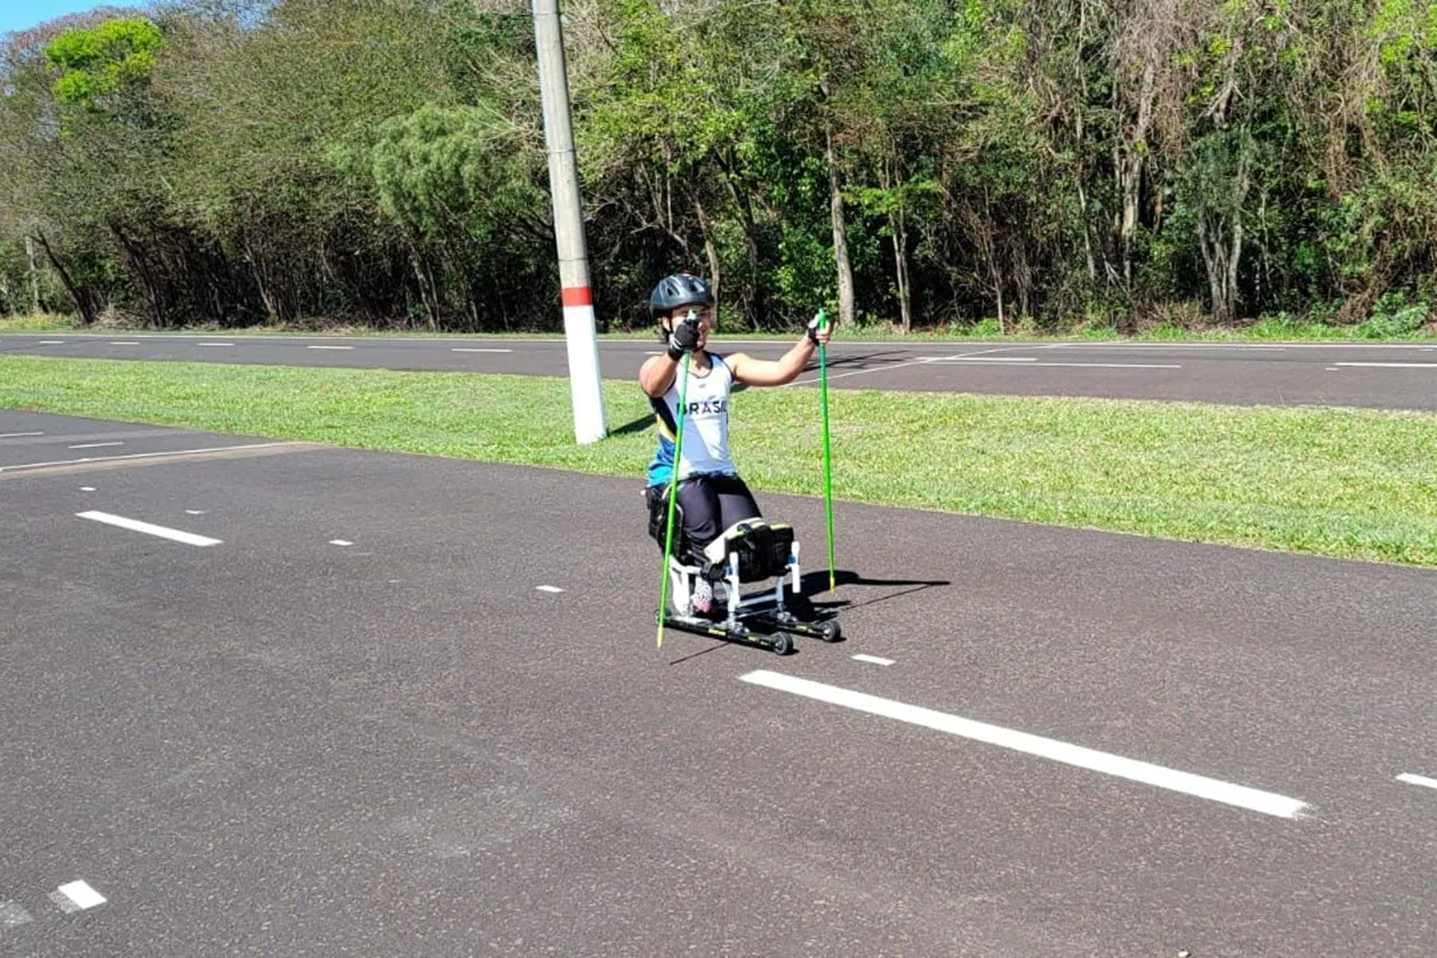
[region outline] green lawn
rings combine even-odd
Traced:
[[[1172,403],[901,393],[844,389],[831,392],[835,499],[929,508],[1191,540],[1437,567],[1437,414],[1336,409],[1251,408]],[[610,439],[584,447],[574,445],[567,379],[456,373],[77,360],[9,356],[0,359],[0,406],[359,447],[548,466],[640,479],[654,444],[647,402],[631,381],[604,383]],[[819,395],[811,388],[745,391],[735,395],[731,442],[742,472],[757,491],[822,495]]]

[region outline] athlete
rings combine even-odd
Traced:
[[[690,551],[680,559],[704,568],[703,549],[736,522],[762,515],[752,495],[736,469],[728,445],[728,416],[733,385],[778,386],[793,382],[812,359],[818,344],[829,341],[830,329],[816,319],[808,325],[805,337],[776,361],[756,359],[740,351],[724,355],[708,350],[708,337],[715,323],[714,296],[705,279],[683,272],[663,278],[654,289],[649,300],[650,314],[659,324],[659,336],[666,345],[666,353],[646,359],[639,372],[639,383],[654,407],[659,433],[658,449],[648,468],[646,496],[650,510],[650,525],[662,547],[668,486],[673,474],[680,392],[679,364],[689,355],[682,453],[675,496]],[[693,599],[695,611],[708,612],[713,604],[712,584],[705,576],[698,576]]]

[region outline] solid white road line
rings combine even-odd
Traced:
[[[1041,362],[1034,364],[1038,366],[1108,368],[1117,369],[1125,368],[1136,369],[1179,369],[1184,368],[1179,364],[1140,364],[1134,363],[1130,364],[1114,363],[1074,363]]]
[[[1038,363],[1037,357],[992,356],[976,355],[938,355],[917,357],[921,360],[933,362],[955,362],[959,361],[997,363]]]
[[[123,445],[124,441],[110,441],[104,442],[89,443],[69,445],[67,448],[72,449],[81,449],[105,447],[118,446]]]
[[[94,889],[85,882],[81,880],[62,885],[57,888],[57,893],[72,902],[76,909],[83,910],[105,903],[106,899]]]
[[[827,377],[829,381],[852,376],[885,372],[909,366],[920,364],[927,364],[933,360],[925,358],[894,363],[871,368],[839,373],[829,373]],[[820,382],[822,375],[796,380],[788,385],[802,385]]]
[[[1437,789],[1437,779],[1406,773],[1397,776],[1396,780],[1411,784]]]
[[[473,353],[512,353],[514,350],[507,348],[475,348],[457,347],[451,349],[451,351]]]
[[[75,514],[79,517],[191,545],[203,547],[221,544],[222,540],[211,538],[98,511],[88,511]]]
[[[742,681],[897,720],[1079,767],[1283,818],[1299,818],[1309,807],[1307,803],[1277,794],[1180,771],[1071,744],[825,684],[759,669],[739,677]]]
[[[895,664],[895,660],[864,654],[856,654],[851,657],[857,661],[884,666]]]
[[[202,453],[287,446],[298,444],[294,442],[274,442],[253,444],[167,451],[163,452],[139,453],[113,456],[88,457],[76,459],[26,463],[0,467],[0,472],[64,465],[152,458],[158,458]]]
[[[1334,365],[1338,367],[1396,368],[1404,368],[1437,369],[1437,363],[1413,363],[1391,362],[1335,362]]]
[[[0,434],[0,439],[8,438],[27,437],[40,436],[45,434],[39,431],[34,432],[19,432],[3,434]]]
[[[831,381],[852,376],[887,372],[914,365],[925,364],[949,365],[958,364],[975,364],[1006,365],[1018,367],[1076,367],[1099,368],[1166,369],[1182,369],[1179,364],[1046,362],[1030,357],[989,357],[976,354],[925,356],[911,360],[876,366],[872,368],[829,374],[827,378]],[[819,382],[822,376],[815,376],[796,380],[788,385],[806,385]]]
[[[1379,343],[1340,341],[1318,342],[1288,342],[1268,344],[1229,342],[1125,342],[1099,341],[1046,344],[1035,348],[1138,349],[1196,349],[1239,350],[1325,350],[1340,349],[1347,350],[1420,349],[1432,348],[1420,344],[1399,342]]]
[[[1280,351],[1294,346],[1311,345],[1323,345],[1327,349],[1326,344],[1277,344],[1225,343],[1211,342],[1207,343],[1151,342],[1140,343],[1111,341],[1083,342],[1043,344],[1034,348],[1053,349],[1077,348],[1082,349],[1212,349],[1235,350],[1243,349],[1258,350],[1275,350]]]
[[[1028,357],[968,357],[958,356],[950,357],[935,356],[921,358],[937,365],[972,364],[1005,365],[1020,365],[1028,367],[1069,367],[1102,368],[1165,369],[1182,369],[1181,364],[1114,363],[1092,362],[1047,362]]]

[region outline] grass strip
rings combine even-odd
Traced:
[[[830,392],[835,499],[927,508],[1188,540],[1437,567],[1437,415],[1352,409],[1247,407],[1063,398],[1021,398],[843,389]],[[650,408],[633,381],[604,382],[610,438],[584,447],[574,445],[568,381],[556,378],[357,369],[10,357],[0,358],[0,408],[23,409],[349,446],[563,468],[640,479],[654,446]],[[757,493],[822,494],[819,394],[811,388],[746,390],[735,395],[731,439],[740,468]]]

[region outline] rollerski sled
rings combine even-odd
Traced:
[[[842,636],[836,613],[816,615],[802,594],[798,544],[790,525],[753,518],[735,523],[705,549],[703,565],[685,564],[677,555],[691,555],[686,538],[668,559],[672,605],[663,612],[662,626],[735,643],[758,646],[784,656],[793,650],[793,637],[808,637],[836,643]],[[723,588],[724,601],[718,602],[719,592],[715,589],[715,603],[708,613],[694,608],[694,589],[700,577]],[[742,585],[774,579],[772,586],[743,594]]]

